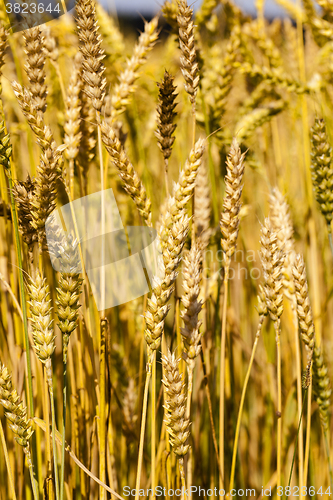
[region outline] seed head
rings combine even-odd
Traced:
[[[330,381],[328,375],[328,371],[323,358],[322,352],[320,347],[316,346],[313,352],[313,386],[315,398],[319,408],[321,422],[324,430],[328,430],[328,411],[331,405],[331,394]]]
[[[297,304],[297,312],[302,340],[306,346],[308,351],[311,356],[315,345],[315,334],[314,325],[311,307],[308,292],[308,288],[304,261],[301,255],[297,254],[295,260],[292,270]]]
[[[172,148],[175,138],[173,135],[177,125],[173,123],[176,114],[174,110],[176,106],[175,100],[177,96],[175,92],[176,88],[173,84],[174,79],[166,70],[164,76],[164,77],[161,83],[158,84],[159,90],[159,98],[157,110],[158,114],[158,127],[155,133],[158,140],[158,144],[166,161],[171,155]]]
[[[331,223],[333,216],[333,178],[332,155],[332,151],[329,143],[324,120],[316,118],[314,125],[311,131],[312,153],[311,151],[312,165],[312,178],[317,202],[318,202],[320,209],[326,220],[327,224]]]
[[[282,314],[283,310],[282,277],[282,272],[284,259],[284,255],[278,246],[276,233],[273,230],[271,222],[269,218],[266,218],[264,224],[261,228],[261,249],[260,254],[264,276],[264,285],[263,289],[265,297],[267,308],[271,318],[275,322],[277,322]]]
[[[245,167],[244,163],[245,153],[242,154],[236,138],[234,138],[226,162],[227,170],[227,174],[225,178],[225,194],[220,224],[222,235],[221,245],[225,255],[225,260],[226,266],[230,266],[230,260],[235,251],[239,228],[240,219],[239,214],[241,207],[242,181]]]
[[[181,69],[185,82],[184,86],[187,93],[189,94],[192,105],[194,105],[199,84],[199,68],[197,60],[195,44],[193,16],[193,9],[188,6],[186,0],[180,0],[178,3],[178,11],[177,20],[179,28],[179,41],[181,52],[182,52],[180,57]]]
[[[183,271],[183,283],[184,293],[181,299],[184,309],[181,314],[185,326],[181,330],[188,364],[193,364],[193,360],[200,354],[201,348],[200,342],[201,336],[199,329],[202,323],[198,318],[200,312],[202,307],[202,302],[197,300],[200,292],[201,270],[201,253],[196,246],[192,246],[192,248],[184,258]]]
[[[168,350],[167,356],[162,355],[162,361],[164,369],[164,376],[162,381],[165,388],[165,422],[167,430],[170,436],[170,440],[175,453],[178,457],[182,457],[188,453],[189,446],[186,442],[190,433],[190,422],[186,415],[186,397],[184,393],[184,384],[183,379],[179,372],[178,366],[180,358],[178,358]]]

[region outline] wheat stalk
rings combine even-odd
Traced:
[[[7,368],[0,361],[0,403],[4,408],[6,417],[9,423],[9,426],[15,436],[15,441],[22,447],[26,457],[30,473],[31,482],[33,490],[34,500],[38,500],[38,495],[33,470],[33,465],[31,457],[30,442],[33,432],[32,420],[27,417],[27,409],[23,404],[15,389],[12,388],[12,378]]]
[[[277,243],[277,234],[273,231],[270,219],[266,218],[261,230],[261,249],[260,256],[263,268],[264,278],[265,281],[263,289],[268,312],[274,324],[276,336],[277,354],[277,383],[278,387],[277,416],[277,484],[281,485],[281,469],[282,465],[281,460],[282,432],[282,398],[281,375],[281,357],[280,334],[280,318],[283,311],[282,274],[284,259],[284,255]]]

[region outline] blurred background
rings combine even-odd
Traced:
[[[104,5],[111,11],[116,9],[119,14],[142,15],[150,15],[155,13],[159,10],[162,0],[104,0]],[[286,15],[285,11],[273,0],[266,0],[266,15],[270,17]],[[249,13],[255,13],[255,0],[236,0],[235,3],[236,3]],[[198,0],[193,2],[189,1],[189,2],[194,8],[198,8],[202,2],[202,0]]]

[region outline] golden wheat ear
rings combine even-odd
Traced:
[[[168,349],[167,355],[162,355],[162,362],[164,369],[164,376],[162,381],[165,388],[165,422],[166,426],[174,452],[179,457],[183,457],[187,454],[189,447],[187,441],[190,434],[190,422],[186,415],[186,396],[184,390],[184,383],[183,378],[178,369],[180,358],[176,358],[175,353],[172,354]]]
[[[168,160],[171,154],[175,138],[173,135],[177,125],[173,123],[177,113],[174,111],[177,104],[175,100],[177,96],[176,90],[176,86],[174,86],[174,77],[165,71],[163,81],[157,84],[159,89],[159,93],[157,111],[158,116],[157,123],[157,131],[155,132],[160,150],[161,150],[164,158],[166,174],[167,176],[168,168]]]
[[[315,346],[313,353],[313,386],[315,398],[319,408],[321,423],[324,430],[327,431],[329,426],[329,409],[331,405],[331,397],[332,391],[330,385],[330,381],[328,375],[328,371],[325,363],[323,357],[322,350],[319,346]]]
[[[33,432],[32,420],[27,417],[27,409],[23,404],[15,389],[12,388],[12,377],[7,368],[0,362],[0,403],[4,408],[9,427],[13,432],[17,443],[22,446],[26,455],[29,467],[32,466],[29,442],[34,431]]]
[[[200,76],[199,75],[199,66],[197,61],[197,57],[195,45],[193,14],[193,9],[188,6],[186,0],[180,0],[178,3],[178,11],[177,20],[179,28],[179,41],[181,52],[180,62],[181,64],[181,69],[185,82],[184,86],[186,91],[189,95],[192,105],[194,105],[199,85]]]
[[[181,328],[181,334],[183,339],[186,356],[187,354],[186,362],[193,367],[195,358],[200,354],[201,348],[200,340],[201,336],[199,329],[202,323],[198,317],[202,307],[202,302],[198,300],[200,291],[201,273],[201,261],[202,259],[201,252],[196,246],[192,246],[191,250],[184,256],[183,263],[183,285],[184,293],[181,299],[184,308],[181,314],[184,324],[184,328]]]
[[[240,220],[239,214],[241,207],[242,182],[245,166],[244,160],[245,158],[245,153],[241,153],[240,147],[236,138],[234,138],[226,161],[227,173],[225,180],[226,186],[220,225],[222,236],[221,244],[223,250],[226,267],[229,267],[231,258],[235,251],[239,228]]]
[[[302,340],[307,348],[308,356],[312,357],[312,352],[315,345],[315,332],[313,319],[309,296],[308,291],[308,287],[305,266],[304,260],[300,254],[297,254],[295,260],[292,270],[297,304],[297,313]]]
[[[47,88],[45,83],[46,73],[44,68],[45,64],[45,38],[39,26],[25,30],[23,35],[25,40],[25,50],[27,57],[25,68],[30,84],[29,90],[32,96],[33,103],[39,113],[43,114],[46,109],[46,104]]]
[[[269,218],[266,218],[262,226],[260,243],[261,245],[260,256],[262,264],[264,276],[264,284],[263,289],[265,297],[267,308],[272,321],[278,322],[283,312],[282,273],[284,258],[284,254],[279,248],[277,242],[277,235],[273,230],[271,222]]]
[[[102,38],[99,33],[99,28],[97,20],[94,0],[78,0],[76,3],[76,19],[78,34],[80,42],[80,49],[83,55],[82,68],[82,76],[85,83],[84,91],[90,99],[93,106],[96,111],[100,111],[105,97],[106,79],[103,75],[105,71],[105,67],[102,61],[105,56],[102,47]]]
[[[312,163],[311,167],[312,173],[312,177],[316,198],[320,209],[325,218],[328,225],[331,223],[333,216],[333,177],[332,154],[332,150],[328,138],[325,122],[323,119],[316,118],[314,125],[311,130],[311,134],[312,150],[311,155]]]

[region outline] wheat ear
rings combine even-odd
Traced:
[[[12,377],[7,368],[0,362],[0,403],[4,408],[9,427],[13,432],[15,436],[15,440],[19,445],[23,447],[29,469],[34,498],[36,500],[39,498],[36,484],[34,477],[30,446],[30,440],[33,432],[32,420],[27,417],[27,409],[23,404],[15,389],[12,388]]]
[[[145,188],[133,166],[130,162],[113,128],[104,120],[101,125],[102,140],[113,162],[116,167],[123,182],[125,190],[131,197],[135,203],[140,213],[148,226],[152,227],[151,216],[151,202],[146,192]]]
[[[173,83],[174,79],[166,70],[163,79],[161,83],[158,82],[159,94],[157,110],[158,118],[157,130],[155,134],[157,138],[159,147],[162,152],[164,158],[166,191],[168,197],[169,194],[168,181],[168,160],[171,154],[173,145],[175,138],[173,135],[177,125],[173,123],[176,116],[176,114],[174,110],[177,104],[175,100],[177,96],[175,92],[176,88]]]
[[[29,288],[30,302],[29,300],[33,334],[34,346],[37,357],[45,365],[45,371],[46,379],[50,395],[52,424],[52,434],[53,450],[56,499],[59,499],[59,486],[57,456],[55,434],[56,434],[55,411],[52,372],[52,364],[51,357],[55,349],[51,301],[49,297],[50,294],[46,279],[38,272],[34,280],[30,278]]]
[[[244,162],[245,154],[241,152],[237,139],[234,138],[226,161],[227,173],[225,179],[226,187],[220,224],[222,236],[221,243],[224,260],[224,275],[223,286],[224,290],[222,315],[221,338],[220,365],[220,392],[219,415],[219,458],[221,466],[222,474],[219,479],[219,488],[223,490],[224,484],[224,420],[225,364],[226,331],[227,313],[227,303],[229,272],[232,256],[235,252],[240,220],[239,214],[241,206],[242,182],[245,166]]]
[[[164,374],[162,382],[165,388],[165,402],[164,406],[165,412],[165,416],[164,420],[174,452],[178,458],[182,485],[183,493],[185,488],[184,457],[187,453],[190,447],[186,443],[190,434],[190,421],[187,415],[186,402],[186,396],[183,388],[184,384],[183,378],[179,371],[179,364],[180,358],[176,358],[175,353],[172,354],[168,349],[167,355],[162,355],[162,362],[164,370]],[[181,498],[184,498],[184,492]]]
[[[60,498],[63,498],[64,479],[65,469],[65,445],[67,402],[67,359],[69,340],[71,335],[77,327],[80,306],[79,301],[81,290],[82,280],[79,275],[80,265],[81,264],[77,240],[70,235],[64,240],[59,235],[59,227],[53,226],[54,234],[51,245],[49,245],[50,253],[57,258],[61,266],[61,273],[58,281],[57,294],[57,306],[58,326],[62,334],[63,356],[63,410],[62,433],[61,465],[60,484]]]
[[[193,9],[188,6],[186,0],[180,0],[178,3],[178,13],[177,20],[179,28],[179,40],[180,48],[182,53],[180,59],[181,69],[185,82],[184,86],[187,93],[189,94],[191,103],[194,107],[199,84],[199,66],[197,60],[195,44],[193,14]]]
[[[270,212],[270,218],[272,226],[277,238],[277,244],[280,250],[284,252],[283,275],[283,285],[285,294],[291,301],[294,294],[294,286],[292,272],[292,267],[295,259],[295,255],[293,235],[293,228],[288,205],[284,197],[278,188],[274,188],[270,194],[269,198]]]
[[[35,182],[35,197],[31,204],[32,206],[32,226],[37,230],[40,248],[45,241],[45,221],[55,207],[56,193],[56,184],[60,176],[63,160],[62,155],[63,147],[57,147],[50,128],[43,123],[43,118],[41,114],[33,103],[33,98],[30,92],[22,88],[17,82],[13,82],[12,87],[27,121],[37,138],[37,142],[42,150],[41,154],[40,163],[37,169],[37,174]]]
[[[72,199],[74,195],[74,162],[79,152],[80,143],[82,135],[80,129],[81,115],[80,117],[81,108],[80,93],[82,89],[82,81],[80,77],[80,58],[76,57],[74,61],[73,70],[68,87],[66,99],[65,121],[64,128],[65,134],[64,139],[64,143],[67,147],[65,151],[65,155],[69,161],[69,179],[66,179],[68,189],[70,190]]]
[[[314,125],[311,130],[311,138],[312,148],[311,155],[312,163],[311,161],[312,178],[316,199],[319,205],[320,210],[325,218],[327,224],[332,256],[333,254],[333,248],[331,226],[333,215],[333,177],[332,150],[328,138],[326,130],[325,121],[322,119],[316,118]]]
[[[85,83],[84,91],[91,100],[92,105],[98,113],[101,109],[105,95],[106,79],[103,75],[105,71],[105,67],[102,61],[105,58],[104,51],[101,46],[102,42],[102,38],[99,32],[99,28],[97,20],[95,4],[94,0],[78,0],[76,4],[76,21],[81,51],[83,56],[82,65],[82,76]]]
[[[199,247],[203,255],[209,244],[210,237],[212,232],[210,228],[211,210],[210,188],[208,178],[206,163],[202,162],[197,175],[196,184],[194,206],[195,204],[195,221],[196,235]]]
[[[136,482],[137,500],[139,496],[145,430],[148,396],[149,382],[156,358],[156,350],[159,348],[164,327],[164,322],[170,307],[168,303],[173,291],[182,252],[189,229],[189,219],[185,211],[186,205],[193,194],[197,172],[205,149],[205,140],[199,139],[191,152],[183,170],[180,174],[178,183],[174,185],[173,197],[169,197],[160,221],[158,233],[162,248],[162,259],[160,259],[160,266],[163,276],[154,280],[152,296],[147,300],[147,307],[144,315],[145,321],[145,337],[147,344],[147,354],[148,358],[141,425],[138,464]],[[155,452],[152,448],[152,457]]]
[[[299,481],[300,490],[304,485],[304,461],[303,428],[302,416],[303,406],[303,396],[302,387],[304,384],[304,377],[302,381],[301,351],[300,347],[298,321],[297,306],[297,298],[295,293],[295,289],[293,275],[293,268],[295,259],[295,255],[293,235],[293,228],[288,206],[284,197],[278,189],[274,188],[271,193],[269,198],[270,212],[270,218],[273,229],[277,237],[277,242],[278,248],[284,253],[284,259],[282,272],[283,276],[283,292],[290,302],[292,311],[295,345],[296,370],[297,384],[297,396],[298,418],[300,422],[298,441],[298,459]],[[310,369],[311,360],[308,366]]]
[[[274,324],[276,336],[277,354],[277,386],[278,384],[277,418],[277,484],[281,484],[281,465],[282,429],[282,418],[281,420],[282,409],[281,363],[280,328],[280,320],[283,310],[282,275],[284,256],[277,243],[277,237],[275,232],[273,231],[270,219],[266,218],[261,230],[261,247],[260,256],[263,268],[264,280],[265,280],[263,289],[268,312]]]
[[[46,109],[46,104],[47,88],[45,83],[46,75],[44,67],[45,65],[45,56],[44,37],[39,25],[26,30],[24,30],[25,50],[27,57],[27,61],[25,68],[30,84],[29,90],[32,96],[32,100],[33,104],[37,109],[39,113],[43,114]]]
[[[328,375],[328,371],[324,361],[322,352],[321,347],[315,346],[313,353],[313,388],[316,402],[318,404],[321,422],[323,429],[327,433],[329,425],[328,411],[332,402],[330,400],[332,392],[330,386],[330,381]]]
[[[32,264],[33,256],[33,245],[37,240],[37,234],[32,225],[32,216],[31,212],[32,208],[32,203],[35,193],[35,184],[28,174],[26,181],[20,181],[16,182],[13,188],[13,193],[17,207],[18,213],[18,218],[20,230],[24,241],[27,244],[29,253],[30,261]]]

